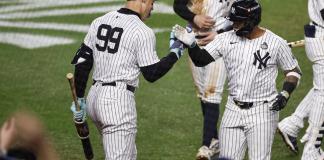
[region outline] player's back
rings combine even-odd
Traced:
[[[153,31],[142,22],[138,14],[129,10],[123,8],[117,11],[110,12],[94,20],[91,25],[90,29],[85,41],[93,51],[94,65],[94,69],[93,78],[98,81],[108,82],[119,81],[123,81],[130,85],[137,86],[138,80],[138,76],[140,72],[138,62],[138,53],[141,46],[142,39],[149,38],[155,39]],[[89,37],[87,43],[87,37]]]

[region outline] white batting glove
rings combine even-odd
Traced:
[[[193,48],[196,44],[195,34],[193,32],[191,28],[187,28],[187,29],[177,24],[173,27],[172,32],[174,32],[176,38],[181,41],[186,45],[191,48]]]

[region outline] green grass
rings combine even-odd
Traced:
[[[67,160],[83,159],[82,151],[80,142],[76,136],[69,109],[71,102],[69,87],[64,75],[74,70],[69,63],[85,34],[81,33],[0,27],[1,32],[18,32],[62,36],[79,40],[75,44],[30,50],[18,48],[12,45],[0,44],[0,98],[0,123],[14,111],[24,108],[34,111],[38,114],[47,128],[62,159]],[[138,115],[138,131],[137,138],[138,160],[184,160],[193,159],[201,142],[202,118],[199,102],[195,96],[195,92],[188,64],[188,55],[184,55],[167,75],[155,83],[151,84],[140,78],[140,87],[136,92],[136,99]],[[266,27],[289,41],[295,41],[303,38],[303,25],[308,22],[307,7],[307,2],[303,0],[262,0],[263,11],[262,26]],[[312,86],[312,71],[311,64],[306,57],[303,48],[292,49],[303,71],[303,77],[300,85],[291,98],[287,106],[280,114],[280,119],[291,114]],[[59,17],[51,17],[30,19],[31,21],[88,24],[99,14],[92,15],[78,15]],[[152,27],[171,27],[175,24],[185,24],[185,22],[176,15],[155,14],[146,23]],[[272,150],[272,160],[291,160],[300,159],[301,153],[297,156],[290,153],[277,133]],[[96,159],[104,159],[103,150],[101,144],[101,139],[93,124],[89,123],[91,130],[91,138],[93,145]],[[157,50],[160,58],[168,53],[168,32],[157,34]],[[281,74],[278,78],[278,88],[281,88],[283,77]],[[223,99],[222,112],[226,101],[227,90]],[[171,5],[172,0],[163,0]],[[300,136],[304,133],[302,129]]]

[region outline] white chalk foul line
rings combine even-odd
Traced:
[[[60,16],[68,15],[85,14],[104,13],[115,10],[117,10],[122,7],[124,6],[122,5],[110,5],[112,6],[94,7],[81,8],[71,9],[57,9],[42,11],[24,12],[4,13],[0,15],[0,19],[18,19],[37,18],[41,17]],[[156,3],[154,7],[153,13],[159,13],[172,14],[174,13],[172,7],[162,3]]]
[[[40,35],[28,34],[24,33],[4,32],[0,32],[0,43],[12,44],[13,45],[23,48],[29,49],[33,49],[47,47],[58,45],[69,44],[74,43],[74,40],[67,38],[50,36]]]
[[[52,30],[69,31],[76,32],[87,33],[89,26],[89,25],[70,24],[62,23],[49,23],[31,22],[16,22],[4,21],[0,21],[0,27],[9,27],[22,28],[35,29]],[[153,31],[156,33],[166,32],[172,30],[169,28],[153,28]]]

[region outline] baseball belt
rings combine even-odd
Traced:
[[[253,104],[253,102],[244,102],[238,101],[233,99],[233,100],[235,104],[236,105],[241,109],[248,109],[252,108]],[[263,103],[268,103],[268,101],[264,101]]]
[[[110,82],[106,83],[101,83],[102,86],[115,86],[118,84],[115,82]],[[134,93],[135,91],[135,87],[132,86],[127,84],[126,87],[127,90],[130,91]],[[95,80],[93,80],[93,84],[92,85],[96,84],[98,82]]]

